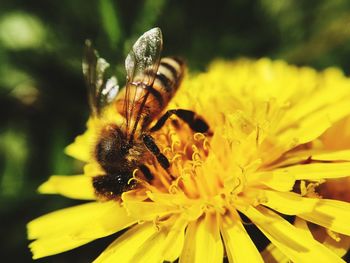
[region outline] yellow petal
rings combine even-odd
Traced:
[[[311,155],[313,160],[326,161],[350,161],[350,150],[343,150],[339,151],[332,151],[321,153]]]
[[[181,192],[174,194],[156,193],[152,193],[148,192],[148,195],[150,199],[159,205],[163,205],[172,206],[175,208],[174,212],[179,211],[183,212],[186,216],[189,222],[195,220],[201,216],[203,212],[202,208],[204,204],[203,200],[193,199],[189,198],[182,192]]]
[[[323,112],[322,115],[318,114],[314,115],[301,123],[297,124],[301,125],[294,129],[293,128],[289,128],[280,135],[278,137],[281,142],[281,144],[285,145],[284,151],[293,148],[298,145],[306,143],[315,139],[321,135],[324,131],[328,129],[331,125],[330,121],[325,116]]]
[[[220,225],[220,229],[222,237],[224,241],[227,256],[230,263],[258,262],[264,262],[258,250],[243,226],[238,216],[234,216],[232,221],[230,223],[228,217],[226,215]]]
[[[309,221],[327,228],[339,233],[350,235],[350,226],[349,222],[350,214],[350,203],[334,200],[302,197],[294,193],[281,193],[270,191],[264,191],[264,195],[266,199],[265,205],[281,213],[291,215],[297,215],[305,220]]]
[[[214,263],[218,262],[222,262],[223,258],[223,245],[220,237],[218,220],[216,214],[212,214],[206,213],[205,218],[194,222],[189,225],[186,231],[184,247],[179,261],[181,263],[189,263],[210,262]]]
[[[193,204],[197,202],[196,200],[188,198],[183,192],[175,193],[177,194],[161,193],[157,193],[148,191],[147,194],[150,199],[155,202],[159,204],[165,204],[173,206],[176,206],[182,204]]]
[[[102,203],[93,202],[56,211],[40,217],[27,224],[28,232],[28,239],[38,239],[30,244],[34,257],[37,258],[59,253],[74,248],[98,238],[106,236],[119,231],[129,226],[136,221],[127,216],[126,210],[117,203],[113,201]]]
[[[91,151],[89,145],[89,136],[88,136],[84,134],[76,137],[73,143],[72,143],[65,148],[65,153],[70,156],[76,159],[84,162],[88,162],[91,158],[90,153]],[[88,133],[87,131],[86,134]]]
[[[121,262],[125,263],[142,262],[163,262],[163,255],[159,252],[163,251],[163,247],[165,234],[161,230],[159,233],[152,223],[146,223],[148,224],[143,224],[133,227],[122,235],[117,239],[94,261],[95,263],[100,262],[106,263],[107,262]]]
[[[265,172],[258,172],[250,174],[248,178],[247,179],[247,184],[252,187],[264,185],[275,190],[280,191],[288,191],[292,190],[296,180],[293,174],[291,173],[287,173],[282,176],[277,172],[277,173],[274,172],[275,170],[272,172],[269,171]]]
[[[164,244],[164,250],[162,254],[164,255],[164,260],[171,262],[175,261],[179,257],[184,245],[185,229],[188,223],[184,216],[181,216],[183,217],[178,218],[175,223],[171,228],[165,239]]]
[[[265,190],[266,191],[261,191],[262,195],[262,200],[264,201],[262,204],[284,214],[291,215],[296,215],[307,212],[312,212],[316,207],[320,199],[312,198],[301,197],[301,196],[295,193],[289,192],[281,192]]]
[[[189,223],[189,224],[186,230],[185,236],[185,240],[182,252],[179,259],[179,263],[186,263],[195,262],[196,246],[195,241],[196,243],[196,236],[199,223],[203,224],[203,220],[198,221],[197,219],[196,221]]]
[[[60,234],[62,235],[57,235],[50,237],[50,236],[43,239],[39,239],[34,241],[29,244],[30,249],[33,255],[32,258],[37,259],[52,255],[53,255],[67,251],[83,245],[92,241],[99,237],[93,238],[75,238],[74,235],[66,234]]]
[[[348,94],[348,81],[344,76],[342,72],[337,72],[333,69],[329,69],[318,75],[313,69],[301,68],[294,72],[294,76],[287,81],[290,82],[294,82],[294,86],[292,91],[294,96],[294,105],[287,113],[281,124],[282,127],[287,126],[291,123],[295,123],[306,118],[316,112],[326,108],[324,107],[334,105]],[[281,92],[285,93],[285,89],[281,89]],[[336,86],[337,92],[334,91]],[[288,97],[287,101],[291,99]],[[303,94],[303,96],[299,95]]]
[[[296,180],[315,180],[331,178],[337,178],[349,176],[350,172],[350,162],[346,162],[344,163],[316,163],[300,165],[296,165],[284,168],[276,169],[272,171],[260,172],[259,174],[264,178],[268,174],[272,174],[278,178],[282,178],[285,176],[294,176]]]
[[[300,230],[296,228],[284,219],[277,215],[277,214],[266,208],[262,207],[256,208],[250,207],[241,211],[250,218],[259,229],[264,233],[276,247],[280,249],[285,255],[295,262],[345,262],[334,253]]]
[[[84,175],[90,177],[92,177],[105,174],[105,172],[101,167],[96,161],[90,161],[89,163],[85,164],[83,170],[84,168]]]
[[[93,145],[94,139],[95,141],[94,135],[96,131],[95,129],[95,125],[94,120],[90,118],[87,123],[87,129],[85,133],[76,137],[73,143],[72,143],[65,148],[65,153],[70,156],[74,158],[84,162],[88,162],[91,158],[92,149],[91,146]]]
[[[135,249],[137,253],[132,257],[130,262],[135,263],[133,262],[154,263],[163,263],[164,261],[164,254],[160,251],[164,251],[165,239],[165,232],[163,231],[159,231],[151,236],[139,249]]]
[[[350,150],[332,151],[308,150],[306,151],[291,151],[289,154],[285,155],[285,159],[270,166],[268,168],[272,170],[273,168],[284,167],[295,165],[299,163],[303,163],[311,158],[312,160],[319,161],[350,161]]]
[[[140,188],[135,188],[137,189],[130,190],[126,192],[123,193],[121,197],[123,202],[123,203],[139,201],[140,202],[144,201],[149,198],[148,197],[146,193],[146,189]]]
[[[126,209],[131,217],[134,217],[135,219],[147,221],[151,221],[158,217],[166,215],[172,213],[177,213],[181,210],[178,207],[164,204],[160,204],[155,202],[129,201],[128,202],[124,202],[123,205]]]
[[[328,234],[325,228],[321,227],[313,227],[312,230],[312,235],[310,230],[306,221],[300,218],[296,217],[294,224],[296,227],[303,230],[311,236],[315,236],[316,239],[327,247],[335,253],[340,257],[342,257],[346,254],[350,247],[350,237],[345,235],[337,234],[337,239],[336,240]]]
[[[262,256],[265,263],[290,263],[290,262],[289,258],[285,255],[272,243],[271,243],[261,252],[261,256]]]
[[[302,231],[311,238],[313,238],[313,237],[312,233],[311,233],[307,223],[306,221],[298,217],[296,217],[294,223],[293,223],[295,227]]]
[[[322,135],[321,139],[326,149],[334,150],[349,149],[350,147],[350,116],[348,116],[340,121],[339,121],[335,124]]]
[[[92,178],[82,175],[76,175],[74,176],[51,176],[48,181],[44,182],[43,184],[39,186],[38,191],[43,194],[59,194],[65,196],[69,198],[85,200],[93,200],[97,198],[94,193],[94,189],[92,183]]]
[[[350,236],[350,226],[349,222],[350,216],[350,203],[340,201],[336,200],[323,199],[319,199],[315,208],[312,212],[297,215],[305,220],[306,220],[322,226],[334,231],[340,233]]]
[[[297,128],[291,128],[286,129],[284,133],[279,135],[279,138],[284,144],[293,146],[293,142],[295,142],[299,145],[313,140],[320,136],[323,133],[335,122],[339,120],[348,115],[350,110],[349,105],[348,99],[340,102],[335,103],[332,105],[325,106],[323,109],[319,109],[308,116],[302,119],[297,122],[298,124]]]

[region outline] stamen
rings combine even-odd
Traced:
[[[201,133],[195,133],[193,137],[195,141],[198,141],[203,140],[207,137],[203,134]]]
[[[208,139],[206,137],[203,142],[203,148],[206,152],[207,153],[208,152],[210,148],[210,144]]]
[[[135,168],[137,169],[134,169],[132,176],[133,177],[128,180],[128,184],[129,184],[133,181],[136,181],[136,183],[142,183],[145,181],[137,177],[137,175],[136,175],[139,170],[140,169]]]
[[[180,188],[178,186],[178,182],[180,178],[178,178],[178,179],[174,181],[172,185],[170,185],[169,189],[169,193],[173,194],[177,194],[180,190]]]
[[[171,147],[169,146],[165,147],[163,150],[163,154],[168,155],[166,154],[171,154],[173,152]]]
[[[326,231],[329,237],[331,237],[334,241],[339,242],[341,241],[341,238],[338,233],[335,232],[327,228],[326,227]]]
[[[240,178],[238,177],[235,178],[238,182],[234,187],[230,193],[230,194],[235,195],[237,194],[236,191],[242,184],[242,182]],[[240,192],[239,190],[238,192]]]
[[[157,215],[153,220],[153,224],[157,231],[159,232],[161,229],[161,221],[159,215]]]
[[[182,158],[181,154],[177,153],[171,158],[173,159],[170,159],[170,162],[173,163],[177,161],[177,160],[181,160]]]

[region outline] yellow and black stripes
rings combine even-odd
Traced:
[[[177,90],[180,84],[183,77],[184,71],[184,65],[183,61],[177,58],[171,57],[162,58],[157,72],[153,86],[153,89],[157,90],[161,94],[162,100],[157,100],[161,108],[160,111],[162,111],[169,101],[173,96]]]

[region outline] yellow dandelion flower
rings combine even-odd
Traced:
[[[313,193],[311,185],[320,184],[327,179],[348,177],[350,169],[350,149],[334,149],[320,146],[322,136],[332,125],[350,114],[350,81],[338,69],[329,69],[321,73],[309,68],[299,68],[288,65],[284,62],[262,59],[257,61],[243,60],[232,62],[217,61],[210,66],[208,72],[187,78],[168,107],[192,110],[204,117],[210,127],[212,134],[194,133],[178,120],[170,121],[154,136],[162,151],[171,162],[170,177],[156,161],[150,167],[155,180],[145,181],[135,174],[140,186],[134,189],[123,193],[120,199],[106,201],[95,195],[91,179],[103,172],[93,157],[92,148],[102,122],[90,119],[87,131],[66,148],[68,154],[85,162],[84,175],[68,176],[53,176],[39,188],[40,193],[59,194],[72,198],[91,200],[89,203],[53,212],[31,221],[28,225],[28,235],[33,241],[30,245],[34,258],[40,258],[72,249],[102,237],[127,229],[97,257],[96,262],[158,262],[179,260],[179,262],[221,262],[225,256],[229,262],[264,262],[263,258],[247,231],[243,217],[258,228],[283,255],[295,262],[344,262],[337,254],[316,240],[306,229],[288,222],[284,216],[294,216],[302,222],[309,222],[346,236],[350,236],[350,203],[323,198]],[[103,122],[119,122],[117,115],[113,110],[106,112]]]

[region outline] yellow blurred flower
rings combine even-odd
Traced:
[[[71,198],[93,200],[89,203],[53,212],[31,221],[28,225],[28,238],[34,240],[30,245],[35,259],[63,252],[124,229],[128,229],[119,237],[97,258],[95,262],[152,262],[175,261],[178,257],[180,262],[221,262],[225,256],[229,262],[263,262],[263,258],[246,231],[241,216],[245,215],[271,242],[285,256],[295,262],[343,262],[341,258],[330,249],[315,240],[309,231],[288,222],[283,216],[292,215],[302,222],[310,222],[340,234],[350,236],[350,204],[342,201],[321,198],[308,186],[321,184],[325,179],[344,178],[350,174],[350,149],[336,149],[321,146],[321,137],[332,125],[350,114],[350,81],[338,69],[329,69],[321,73],[309,68],[299,68],[288,65],[284,62],[262,59],[257,61],[241,60],[234,62],[217,61],[210,66],[208,72],[187,78],[168,108],[180,108],[193,110],[204,117],[211,127],[213,135],[195,134],[185,126],[170,122],[160,131],[154,135],[163,152],[171,162],[171,172],[175,179],[169,177],[157,163],[149,167],[156,178],[151,182],[146,182],[136,177],[141,186],[122,195],[120,200],[101,201],[94,193],[92,178],[102,172],[92,155],[94,142],[102,123],[120,121],[120,117],[111,109],[106,112],[102,121],[89,120],[87,131],[66,148],[68,154],[85,162],[84,175],[68,176],[53,176],[38,189],[42,193],[64,195]]]

